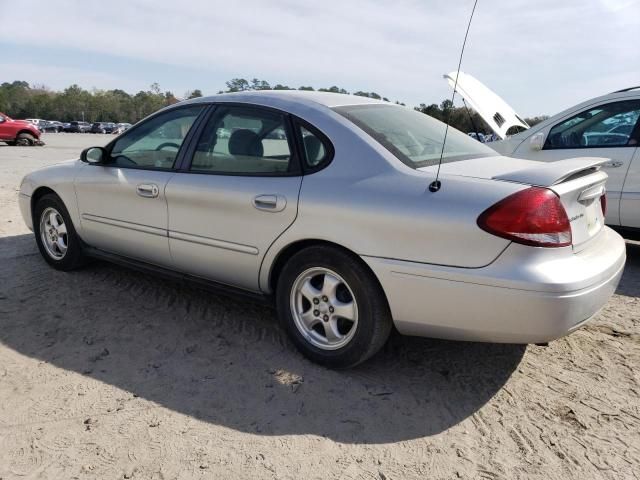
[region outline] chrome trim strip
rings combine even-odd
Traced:
[[[81,218],[84,220],[132,230],[150,234],[160,236],[167,237],[167,230],[165,229],[138,224],[130,222],[124,221],[83,213]]]
[[[207,246],[229,250],[252,255],[258,255],[259,251],[258,249],[254,247],[221,240],[173,231],[169,231],[168,234],[169,238],[183,241]]]

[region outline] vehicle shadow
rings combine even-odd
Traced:
[[[383,351],[364,365],[345,371],[332,371],[314,365],[298,354],[277,324],[273,309],[205,292],[193,286],[180,284],[99,262],[68,274],[50,269],[37,253],[32,234],[0,239],[0,342],[17,352],[104,382],[173,410],[207,422],[259,435],[314,434],[347,443],[387,443],[432,435],[452,427],[477,411],[501,389],[524,356],[525,346],[452,342],[393,336]]]
[[[640,297],[640,243],[635,243],[627,242],[627,259],[623,276],[616,292],[617,294],[632,297]]]

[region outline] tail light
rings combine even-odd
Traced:
[[[477,220],[478,226],[489,233],[521,244],[540,247],[560,247],[572,245],[572,238],[570,224],[567,214],[557,195],[549,189],[537,187],[531,187],[508,196],[483,212]]]
[[[607,202],[606,193],[602,193],[604,194],[600,197],[600,202],[603,215],[604,216],[606,216],[607,208]]]

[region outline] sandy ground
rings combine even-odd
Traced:
[[[0,147],[0,448],[0,478],[164,479],[213,478],[477,479],[640,478],[640,245],[628,243],[628,263],[620,288],[602,313],[587,327],[547,347],[459,343],[394,336],[381,354],[361,367],[343,373],[326,370],[308,362],[297,353],[277,325],[272,310],[99,262],[72,273],[55,272],[39,257],[33,238],[20,219],[16,199],[20,177],[35,168],[77,155],[82,147],[108,140],[107,136],[48,134],[45,148]]]

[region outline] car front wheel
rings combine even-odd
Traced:
[[[36,143],[36,138],[32,135],[28,133],[20,133],[17,137],[15,143],[16,145],[21,146],[32,146]]]
[[[384,292],[372,273],[361,260],[342,250],[328,246],[317,246],[304,249],[292,256],[284,267],[278,279],[276,295],[279,318],[293,341],[301,352],[311,360],[331,368],[345,368],[355,366],[375,354],[385,343],[391,330],[392,323],[391,316]]]
[[[41,197],[35,205],[33,215],[34,232],[39,250],[45,261],[58,270],[69,271],[83,264],[84,258],[81,243],[72,223],[67,210],[59,197],[53,194],[48,194]]]

